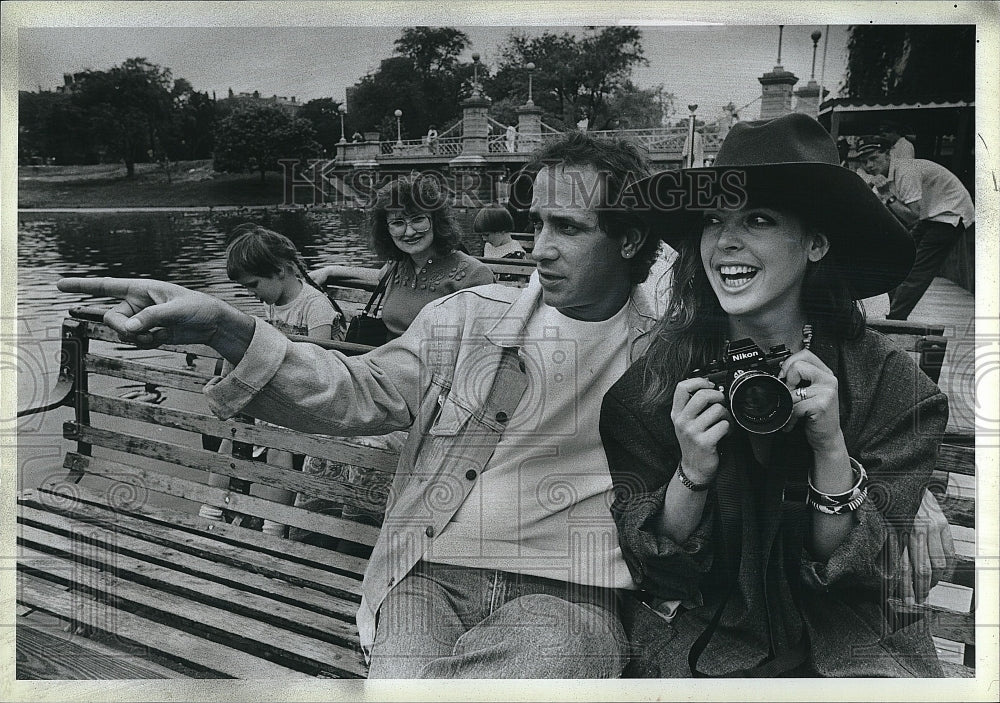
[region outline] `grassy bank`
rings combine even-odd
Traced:
[[[18,173],[18,204],[19,208],[104,207],[162,207],[240,205],[278,205],[283,200],[283,183],[281,173],[268,173],[263,184],[258,174],[224,174],[212,172],[211,161],[191,161],[174,163],[169,176],[154,164],[137,164],[135,178],[127,179],[124,165],[114,164],[59,166],[21,166]],[[301,201],[304,193],[296,193]]]

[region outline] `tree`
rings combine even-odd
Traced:
[[[321,98],[308,101],[298,110],[297,117],[306,120],[312,125],[316,139],[328,156],[334,154],[341,135],[341,126],[339,108],[341,103],[331,98]],[[351,132],[345,132],[345,138],[350,136]]]
[[[459,62],[459,56],[469,45],[468,37],[462,31],[449,27],[411,27],[403,30],[401,37],[394,43],[396,55],[383,60],[376,71],[364,77],[357,83],[352,96],[349,117],[354,128],[364,131],[378,128],[383,139],[396,139],[396,123],[393,114],[396,109],[402,110],[401,126],[404,138],[414,138],[424,134],[431,123],[437,125],[440,131],[444,125],[454,121],[459,116],[464,83],[473,71],[471,64]]]
[[[496,100],[508,98],[523,101],[527,82],[526,66],[530,61],[537,67],[533,80],[533,99],[543,110],[544,115],[567,128],[574,128],[578,120],[587,119],[591,129],[604,129],[613,117],[607,108],[611,94],[626,89],[633,67],[649,64],[643,55],[640,30],[633,26],[596,28],[588,26],[586,35],[580,39],[568,32],[557,34],[547,32],[532,38],[514,31],[501,51],[501,58],[495,75],[487,81],[487,93]]]
[[[968,25],[924,25],[914,26],[892,25],[857,25],[849,29],[847,73],[842,93],[845,97],[864,100],[897,100],[913,102],[944,98],[971,99],[975,91],[975,27]]]
[[[631,81],[627,81],[609,96],[599,116],[600,121],[608,128],[633,129],[646,129],[664,126],[667,119],[676,112],[674,95],[666,91],[662,84],[653,88],[643,89],[636,87]]]
[[[106,148],[109,155],[123,159],[129,179],[133,177],[135,162],[147,160],[163,141],[170,127],[172,102],[170,92],[172,81],[170,70],[149,62],[144,58],[133,58],[108,71],[87,71],[76,75],[72,88],[73,103],[84,110],[93,134]]]
[[[231,172],[258,172],[262,183],[265,179],[265,172],[282,170],[278,159],[301,159],[319,156],[322,147],[315,139],[315,133],[311,124],[306,120],[291,117],[279,107],[270,105],[246,105],[236,109],[217,123],[215,133],[214,169],[218,171]]]

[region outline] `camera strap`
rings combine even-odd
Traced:
[[[782,605],[775,587],[782,576],[789,586],[793,600],[800,613],[800,580],[798,572],[807,520],[805,501],[808,471],[813,459],[800,429],[777,439],[772,448],[772,457],[780,457],[778,462],[771,461],[765,471],[764,499],[759,507],[766,520],[761,526],[765,607],[769,652],[767,657],[755,666],[726,673],[721,677],[775,677],[795,669],[804,663],[809,655],[808,636],[802,618],[798,638],[785,644],[776,627]],[[748,442],[739,447],[728,446],[722,457],[733,480],[717,481],[716,493],[727,561],[731,565],[730,584],[710,622],[691,647],[688,658],[689,668],[694,678],[711,678],[716,676],[704,673],[697,668],[698,661],[718,628],[727,605],[738,587],[742,553],[742,502],[750,488],[745,466],[735,461],[732,456],[745,448],[748,456],[753,456]],[[781,543],[782,563],[775,563],[779,539]]]

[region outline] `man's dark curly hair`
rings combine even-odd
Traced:
[[[597,211],[599,227],[611,238],[622,239],[629,228],[635,228],[647,236],[637,255],[630,260],[630,280],[633,285],[643,282],[647,277],[658,252],[660,240],[650,235],[649,228],[644,219],[630,208],[628,198],[623,196],[625,189],[634,182],[651,174],[648,161],[636,144],[624,140],[596,139],[580,132],[571,132],[564,137],[543,147],[534,155],[532,160],[514,180],[512,198],[516,208],[527,209],[530,205],[533,179],[543,167],[562,168],[569,166],[593,168],[598,174],[602,187],[599,193],[589,197],[591,207]]]

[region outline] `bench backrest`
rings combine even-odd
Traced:
[[[165,346],[152,351],[123,349],[112,331],[100,321],[103,309],[77,308],[63,326],[63,365],[78,381],[69,402],[75,407],[75,419],[64,426],[64,437],[77,442],[77,448],[66,455],[65,468],[83,474],[100,475],[112,482],[127,484],[149,495],[150,502],[176,503],[178,499],[192,501],[195,513],[201,503],[255,518],[263,518],[329,537],[330,541],[347,540],[358,545],[373,546],[379,528],[332,514],[317,512],[248,495],[251,484],[259,484],[352,505],[359,511],[381,513],[398,459],[396,453],[325,436],[311,435],[273,426],[256,424],[251,418],[241,417],[223,421],[210,414],[201,389],[216,373],[219,357],[212,349],[199,345]],[[263,446],[329,461],[334,468],[322,475],[264,464],[251,458],[252,446]],[[209,471],[236,479],[229,491],[206,484]],[[356,355],[370,349],[366,345],[326,342],[319,345]],[[348,480],[347,466],[356,466],[368,475],[364,485]],[[224,439],[233,441],[233,452],[227,455],[215,450]]]
[[[184,501],[192,513],[203,503],[256,518],[264,518],[329,537],[324,546],[345,550],[336,560],[355,577],[364,572],[366,548],[374,544],[379,528],[356,516],[382,512],[399,455],[394,452],[360,445],[349,440],[306,434],[278,427],[257,425],[249,418],[218,420],[208,409],[201,392],[205,383],[215,374],[219,356],[211,349],[200,345],[166,346],[153,351],[122,348],[115,334],[102,323],[103,308],[77,308],[64,323],[61,375],[75,379],[74,391],[66,402],[75,408],[74,420],[65,424],[64,437],[77,443],[76,449],[67,453],[64,467],[74,472],[99,476],[147,496],[150,503]],[[974,561],[970,555],[961,556],[948,586],[967,595],[966,607],[930,606],[931,630],[951,659],[947,669],[951,675],[967,675],[974,662]],[[973,532],[975,524],[975,499],[953,489],[956,477],[975,477],[974,436],[948,435],[941,448],[931,486],[953,528]],[[254,444],[327,460],[331,463],[324,475],[266,465],[249,457]],[[305,496],[319,497],[352,510],[318,512],[247,495],[254,483],[290,490]],[[927,351],[919,341],[936,337],[935,332],[878,323],[871,325],[905,341],[912,338],[914,355]],[[354,355],[369,350],[364,346],[295,337]],[[205,482],[209,471],[237,480],[229,490],[211,487]],[[232,454],[221,454],[215,449],[223,439],[233,440]],[[936,357],[931,357],[930,370],[941,369]],[[922,609],[895,603],[902,612]],[[350,477],[359,471],[366,477],[360,482]],[[367,291],[356,292],[367,301]]]

